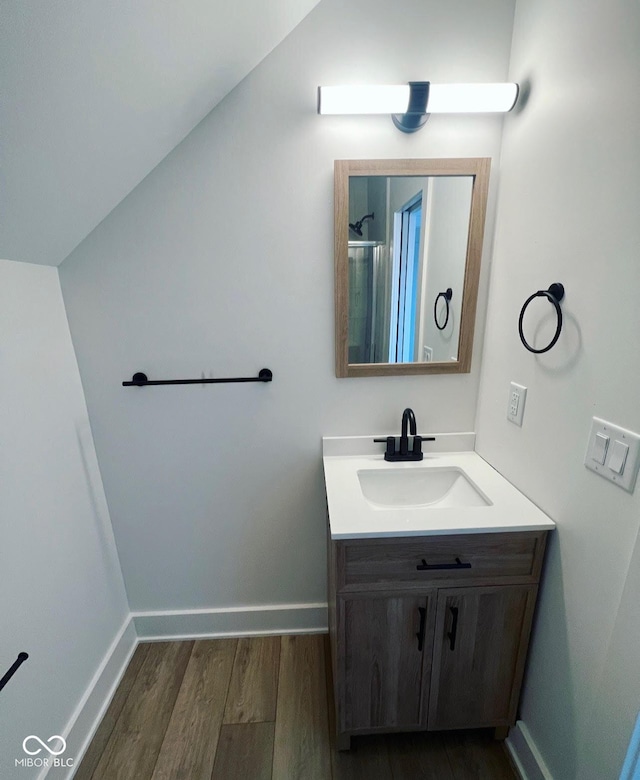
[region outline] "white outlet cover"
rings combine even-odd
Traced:
[[[593,417],[584,463],[587,468],[631,493],[635,487],[640,461],[640,435],[634,432],[620,427],[600,418]],[[616,441],[628,446],[628,452],[622,474],[617,473],[608,467],[614,450],[614,445]],[[592,458],[593,446],[597,434],[608,437],[609,443],[607,448],[605,462],[601,464]]]
[[[510,382],[509,397],[507,407],[507,419],[517,425],[522,426],[523,417],[527,391],[527,388],[514,382]]]

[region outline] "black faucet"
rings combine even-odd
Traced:
[[[403,412],[401,426],[400,449],[400,456],[407,456],[408,452],[408,439],[407,428],[409,425],[410,433],[414,438],[414,450],[415,448],[415,437],[417,433],[417,426],[414,411],[407,407]]]
[[[423,455],[421,445],[423,441],[434,441],[436,437],[423,437],[417,434],[417,426],[414,411],[407,407],[402,414],[401,435],[399,441],[399,447],[396,446],[396,436],[389,436],[383,439],[374,439],[375,442],[386,443],[386,448],[384,459],[391,462],[406,461],[419,461],[423,459]],[[413,441],[411,450],[409,450],[409,435],[413,437]]]

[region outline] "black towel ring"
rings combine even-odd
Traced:
[[[560,335],[562,328],[563,320],[560,302],[564,296],[564,286],[560,283],[554,283],[546,290],[540,290],[530,296],[525,302],[520,313],[518,327],[520,339],[527,350],[533,353],[538,354],[544,353],[550,350],[556,343]],[[546,297],[553,305],[556,311],[557,319],[557,325],[555,333],[550,343],[545,347],[541,349],[536,349],[530,346],[524,337],[523,328],[523,320],[526,309],[532,300],[537,297]]]
[[[452,297],[452,288],[447,288],[446,292],[440,292],[436,297],[434,304],[434,318],[436,326],[441,331],[445,329],[448,323],[450,312],[450,307],[449,303]],[[437,303],[442,296],[444,298],[446,306],[446,315],[444,323],[442,325],[438,322],[437,311]]]

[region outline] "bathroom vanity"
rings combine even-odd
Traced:
[[[450,449],[468,444],[471,434],[435,436],[439,451],[429,453],[421,463],[387,463],[368,437],[323,439],[329,522],[328,546],[329,620],[339,749],[349,749],[351,735],[381,732],[493,727],[497,738],[504,738],[515,720],[546,541],[554,523],[473,451]]]

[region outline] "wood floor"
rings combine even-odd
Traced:
[[[75,780],[353,780],[517,780],[502,744],[493,741],[491,731],[428,733],[353,738],[351,752],[337,753],[333,743],[333,709],[327,636],[306,635],[139,644],[111,704],[75,776]]]

